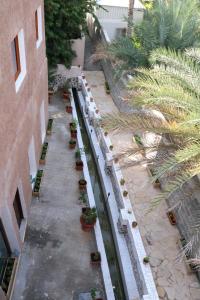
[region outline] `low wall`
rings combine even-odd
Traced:
[[[91,142],[97,159],[96,160],[105,194],[107,196],[108,210],[110,215],[110,219],[113,231],[114,238],[118,252],[120,266],[126,292],[127,299],[133,300],[138,299],[133,290],[134,280],[138,286],[134,287],[138,290],[138,297],[142,300],[159,300],[159,299],[149,263],[144,265],[143,259],[146,255],[142,240],[138,226],[133,227],[133,222],[136,222],[136,220],[129,197],[123,195],[123,191],[126,190],[126,186],[121,187],[120,180],[122,176],[119,164],[114,161],[112,153],[110,149],[111,142],[109,138],[98,125],[101,117],[98,111],[96,111],[96,105],[94,101],[90,90],[86,84],[87,83],[84,76],[79,78],[82,83],[82,94],[80,91],[80,99],[83,113],[84,113],[86,122],[91,133]],[[119,196],[116,200],[114,189],[116,189]]]
[[[84,36],[80,39],[78,39],[72,40],[72,50],[76,52],[76,56],[72,61],[72,66],[79,66],[83,67],[84,66],[84,62],[85,46],[85,36]]]

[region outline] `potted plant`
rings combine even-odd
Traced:
[[[90,293],[92,300],[96,300],[96,289],[94,288],[92,288],[90,292]]]
[[[128,193],[129,192],[125,190],[124,192],[123,190],[123,196],[126,197],[127,197]]]
[[[80,179],[79,182],[79,190],[82,191],[86,191],[87,183],[88,182],[84,179]]]
[[[66,108],[66,112],[71,114],[72,112],[72,106],[71,105],[67,105]]]
[[[84,192],[86,191],[81,191],[79,199],[80,203],[86,205],[87,203],[87,193]]]
[[[34,186],[32,194],[34,195],[32,196],[39,197],[40,193],[40,188],[43,174],[43,170],[38,170],[36,177]]]
[[[70,94],[69,90],[70,86],[68,81],[67,80],[63,87],[63,98],[66,99],[70,99]]]
[[[122,178],[121,177],[120,184],[123,186],[125,184],[125,180]]]
[[[76,140],[77,136],[77,126],[78,122],[75,118],[73,121],[73,122],[70,123],[70,128],[71,138],[75,138]]]
[[[100,252],[96,251],[97,252],[93,252],[90,254],[91,262],[92,265],[100,265],[101,261],[101,256]]]
[[[78,171],[82,171],[83,169],[83,167],[84,165],[82,160],[77,160],[76,163],[76,170]]]
[[[69,148],[71,149],[75,149],[76,145],[76,140],[72,139],[69,141]]]
[[[53,120],[51,117],[48,121],[47,130],[47,135],[51,135],[52,130]]]
[[[144,264],[145,264],[149,263],[150,259],[150,257],[148,256],[144,257],[143,260]]]
[[[134,135],[135,141],[139,147],[143,146],[141,138],[139,135],[136,134]]]
[[[81,226],[82,224],[82,229],[86,231],[91,231],[91,230],[94,226],[96,222],[97,217],[96,208],[94,207],[92,208],[87,208],[85,212],[82,212],[82,214],[80,218]]]
[[[134,228],[138,226],[136,225],[138,225],[136,221],[134,221],[132,223],[132,227]]]
[[[46,161],[46,158],[45,160],[47,152],[48,144],[46,141],[43,145],[40,158],[39,163],[39,164],[44,165],[45,165]]]
[[[176,219],[175,215],[173,211],[169,211],[168,213],[167,211],[167,215],[171,224],[174,225],[176,225]]]
[[[105,89],[107,94],[110,94],[110,88],[108,82],[106,80],[105,85]]]

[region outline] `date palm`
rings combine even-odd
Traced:
[[[152,50],[157,48],[164,47],[182,51],[186,48],[200,45],[200,15],[199,0],[155,0],[151,9],[146,10],[143,21],[138,25],[134,25],[134,31],[132,35],[129,27],[127,37],[119,38],[109,45],[106,49],[98,48],[95,58],[98,60],[107,56],[116,62],[118,68],[120,69],[132,71],[132,69],[138,66],[148,66],[148,58]],[[131,23],[133,1],[130,1],[129,16],[129,26]]]
[[[153,150],[157,149],[158,153],[154,163],[159,162],[156,168],[154,180],[164,178],[163,192],[158,195],[152,202],[152,208],[158,205],[162,201],[172,196],[175,202],[175,206],[181,203],[181,199],[173,196],[181,190],[185,183],[189,182],[194,176],[200,174],[200,49],[190,49],[184,52],[164,49],[158,49],[153,51],[150,57],[152,65],[152,69],[137,69],[137,75],[132,81],[129,86],[130,92],[130,104],[138,110],[132,114],[123,114],[109,115],[105,117],[105,121],[107,128],[120,130],[131,129],[133,133],[137,129],[153,132],[163,137],[168,143],[161,142],[159,145],[154,145]],[[199,211],[194,218],[194,234],[191,238],[192,241],[191,245],[199,245],[200,226],[199,221]],[[159,151],[164,152],[168,154],[163,157],[159,155]]]

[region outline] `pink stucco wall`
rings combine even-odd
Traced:
[[[47,65],[45,44],[43,0],[36,0],[32,1],[26,0],[1,0],[0,11],[0,219],[2,216],[3,208],[8,205],[12,218],[11,222],[17,239],[21,245],[21,241],[13,207],[13,201],[17,188],[21,181],[25,202],[28,210],[31,199],[31,185],[29,179],[29,172],[28,149],[32,136],[34,136],[36,152],[36,159],[38,163],[41,147],[40,116],[40,106],[43,100],[45,103],[46,121],[48,117],[47,112],[48,103],[47,72]],[[13,74],[13,70],[11,52],[11,43],[22,27],[24,31],[27,73],[21,86],[17,94],[15,88],[15,80]],[[42,43],[38,49],[36,48],[35,27],[35,11],[40,5],[42,6],[43,22],[43,39]]]

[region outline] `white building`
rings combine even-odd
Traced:
[[[127,24],[128,10],[129,6],[129,0],[99,0],[98,2],[103,8],[97,9],[96,14],[102,27],[103,27],[104,31],[106,31],[108,36],[110,40],[111,41],[121,35],[125,35],[126,34]],[[144,7],[139,0],[135,0],[133,18],[133,23],[137,23],[141,21],[143,18],[144,11]]]

